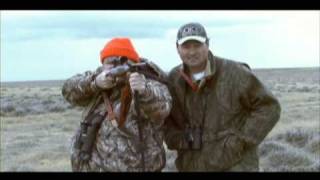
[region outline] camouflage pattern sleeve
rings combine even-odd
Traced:
[[[146,93],[142,95],[141,96],[140,101],[140,105],[143,113],[147,115],[151,120],[155,120],[157,124],[162,124],[165,118],[169,115],[172,105],[172,99],[168,89],[166,85],[154,80],[148,79],[147,78],[146,89]]]
[[[94,81],[95,77],[103,70],[100,66],[96,71],[92,72],[93,71],[86,71],[85,73],[81,74],[77,74],[66,80],[63,85],[62,90],[62,94],[65,99],[71,104],[77,106],[84,106],[88,105],[90,101],[99,90],[95,84]]]

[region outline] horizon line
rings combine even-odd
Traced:
[[[277,70],[284,69],[282,70],[296,69],[315,68],[320,68],[320,64],[319,66],[315,66],[301,67],[279,67],[263,68],[250,68],[253,70],[263,70],[272,69]],[[65,79],[49,79],[45,80],[41,79],[29,80],[18,80],[6,81],[2,81],[0,78],[0,82],[1,84],[4,83],[13,83],[24,82],[45,81],[63,81],[67,79],[69,78],[67,78]],[[168,71],[164,71],[167,73],[168,73]]]

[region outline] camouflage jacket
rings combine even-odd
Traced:
[[[183,71],[187,74],[182,65],[173,68],[169,74],[170,90],[173,99],[172,106],[172,110],[165,123],[165,141],[170,149],[177,150],[178,156],[175,162],[179,171],[258,171],[259,162],[258,164],[257,148],[259,143],[263,140],[279,119],[281,110],[280,105],[276,98],[264,86],[251,71],[248,65],[230,60],[223,59],[215,56],[210,52],[208,58],[211,70],[200,84],[198,91],[193,91],[187,83],[179,71]],[[186,123],[191,127],[198,126],[202,126],[199,137],[202,139],[202,146],[200,150],[192,150],[189,148],[184,148],[186,143]]]
[[[124,125],[120,128],[113,126],[107,117],[102,123],[97,135],[93,149],[91,158],[88,163],[80,164],[78,159],[79,153],[79,149],[75,148],[75,139],[80,133],[80,126],[72,140],[71,155],[72,169],[75,171],[142,171],[141,162],[141,155],[139,150],[141,143],[139,144],[137,119],[134,107],[135,102],[132,98],[130,107]],[[140,112],[142,118],[144,119],[143,124],[143,129],[144,155],[146,171],[160,171],[165,165],[165,151],[163,145],[163,135],[161,132],[161,126],[163,125],[164,119],[169,113],[171,109],[171,96],[166,85],[146,77],[147,83],[146,82],[147,93],[140,96],[139,102],[141,111]],[[103,70],[100,66],[95,72],[88,71],[83,74],[78,74],[65,81],[62,91],[63,95],[67,101],[74,105],[85,107],[83,113],[82,118],[86,117],[90,108],[97,102],[101,95],[93,83],[96,76]],[[110,98],[117,119],[119,119],[120,113],[120,90],[113,88]],[[167,76],[156,65],[149,61],[143,60],[149,64],[160,76]],[[102,101],[93,112],[103,114],[107,111],[105,106]]]

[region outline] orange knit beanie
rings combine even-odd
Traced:
[[[101,64],[106,57],[117,56],[124,56],[131,60],[135,62],[140,62],[140,61],[139,57],[132,44],[129,38],[114,38],[106,44],[102,51],[100,53]]]

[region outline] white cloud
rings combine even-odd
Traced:
[[[157,63],[162,68],[167,71],[181,62],[176,51],[175,43],[177,30],[184,22],[197,21],[203,23],[211,40],[210,48],[216,54],[223,57],[246,62],[253,68],[268,67],[292,67],[319,66],[319,11],[1,11],[1,81],[16,80],[59,79],[65,79],[76,73],[81,73],[87,70],[94,70],[99,64],[99,52],[107,41],[115,35],[123,35],[131,37],[136,48],[141,55]],[[9,33],[18,41],[5,40]],[[17,34],[22,35],[30,40],[23,39],[19,41]]]

